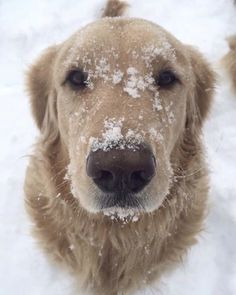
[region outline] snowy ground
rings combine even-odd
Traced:
[[[24,0],[0,0],[0,100],[1,104],[0,111],[0,186],[1,190],[0,205],[0,295],[48,295],[66,295],[73,294],[70,285],[70,277],[49,265],[29,235],[29,222],[24,211],[22,185],[30,148],[37,133],[30,116],[28,101],[24,91],[23,74],[28,65],[39,53],[42,49],[55,42],[59,42],[83,25],[96,17],[98,9],[102,6],[103,1],[89,0],[85,1],[67,0],[48,1]],[[236,102],[236,98],[231,95],[219,69],[217,69],[217,61],[227,50],[224,38],[228,35],[236,32],[236,7],[233,7],[233,0],[179,0],[162,0],[154,1],[130,0],[130,15],[149,19],[162,25],[182,41],[197,46],[208,57],[220,74],[215,104],[205,130],[205,138],[211,172],[211,207],[205,230],[201,235],[199,244],[192,248],[184,265],[164,280],[159,286],[138,292],[138,294],[189,295],[236,295],[236,289]]]

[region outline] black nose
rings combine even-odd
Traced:
[[[104,192],[116,192],[123,191],[136,193],[142,190],[150,181],[155,174],[155,159],[149,148],[139,146],[137,150],[127,149],[120,150],[114,148],[109,151],[98,150],[90,153],[87,159],[87,175],[92,178],[96,185]]]

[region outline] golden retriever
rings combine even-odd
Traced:
[[[26,207],[34,223],[34,232],[41,246],[49,256],[71,270],[82,288],[99,295],[129,294],[159,278],[163,273],[172,268],[180,261],[189,246],[195,242],[196,235],[201,229],[206,210],[208,190],[208,176],[201,139],[201,130],[211,104],[214,85],[214,75],[206,61],[195,49],[180,42],[158,25],[142,19],[121,17],[126,4],[117,0],[107,2],[102,18],[84,27],[60,45],[49,47],[29,69],[27,81],[33,115],[40,133],[26,173],[25,186],[25,197]]]
[[[221,61],[223,65],[223,66],[227,72],[231,82],[231,86],[234,93],[236,96],[236,35],[235,35],[227,38],[228,43],[230,50],[222,59]]]

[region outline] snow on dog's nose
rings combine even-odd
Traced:
[[[155,163],[155,159],[150,149],[142,145],[138,145],[135,150],[127,148],[123,149],[119,149],[113,148],[108,151],[98,150],[90,153],[87,159],[87,175],[92,178],[97,187],[104,192],[114,193],[115,194],[136,193],[140,191],[148,184],[155,174],[156,165]]]

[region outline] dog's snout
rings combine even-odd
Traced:
[[[139,146],[137,150],[127,149],[122,150],[113,148],[109,151],[98,150],[90,153],[87,159],[87,175],[92,178],[96,185],[104,192],[117,192],[124,191],[136,193],[142,190],[150,181],[155,174],[156,165],[154,156],[149,149],[141,146]]]

